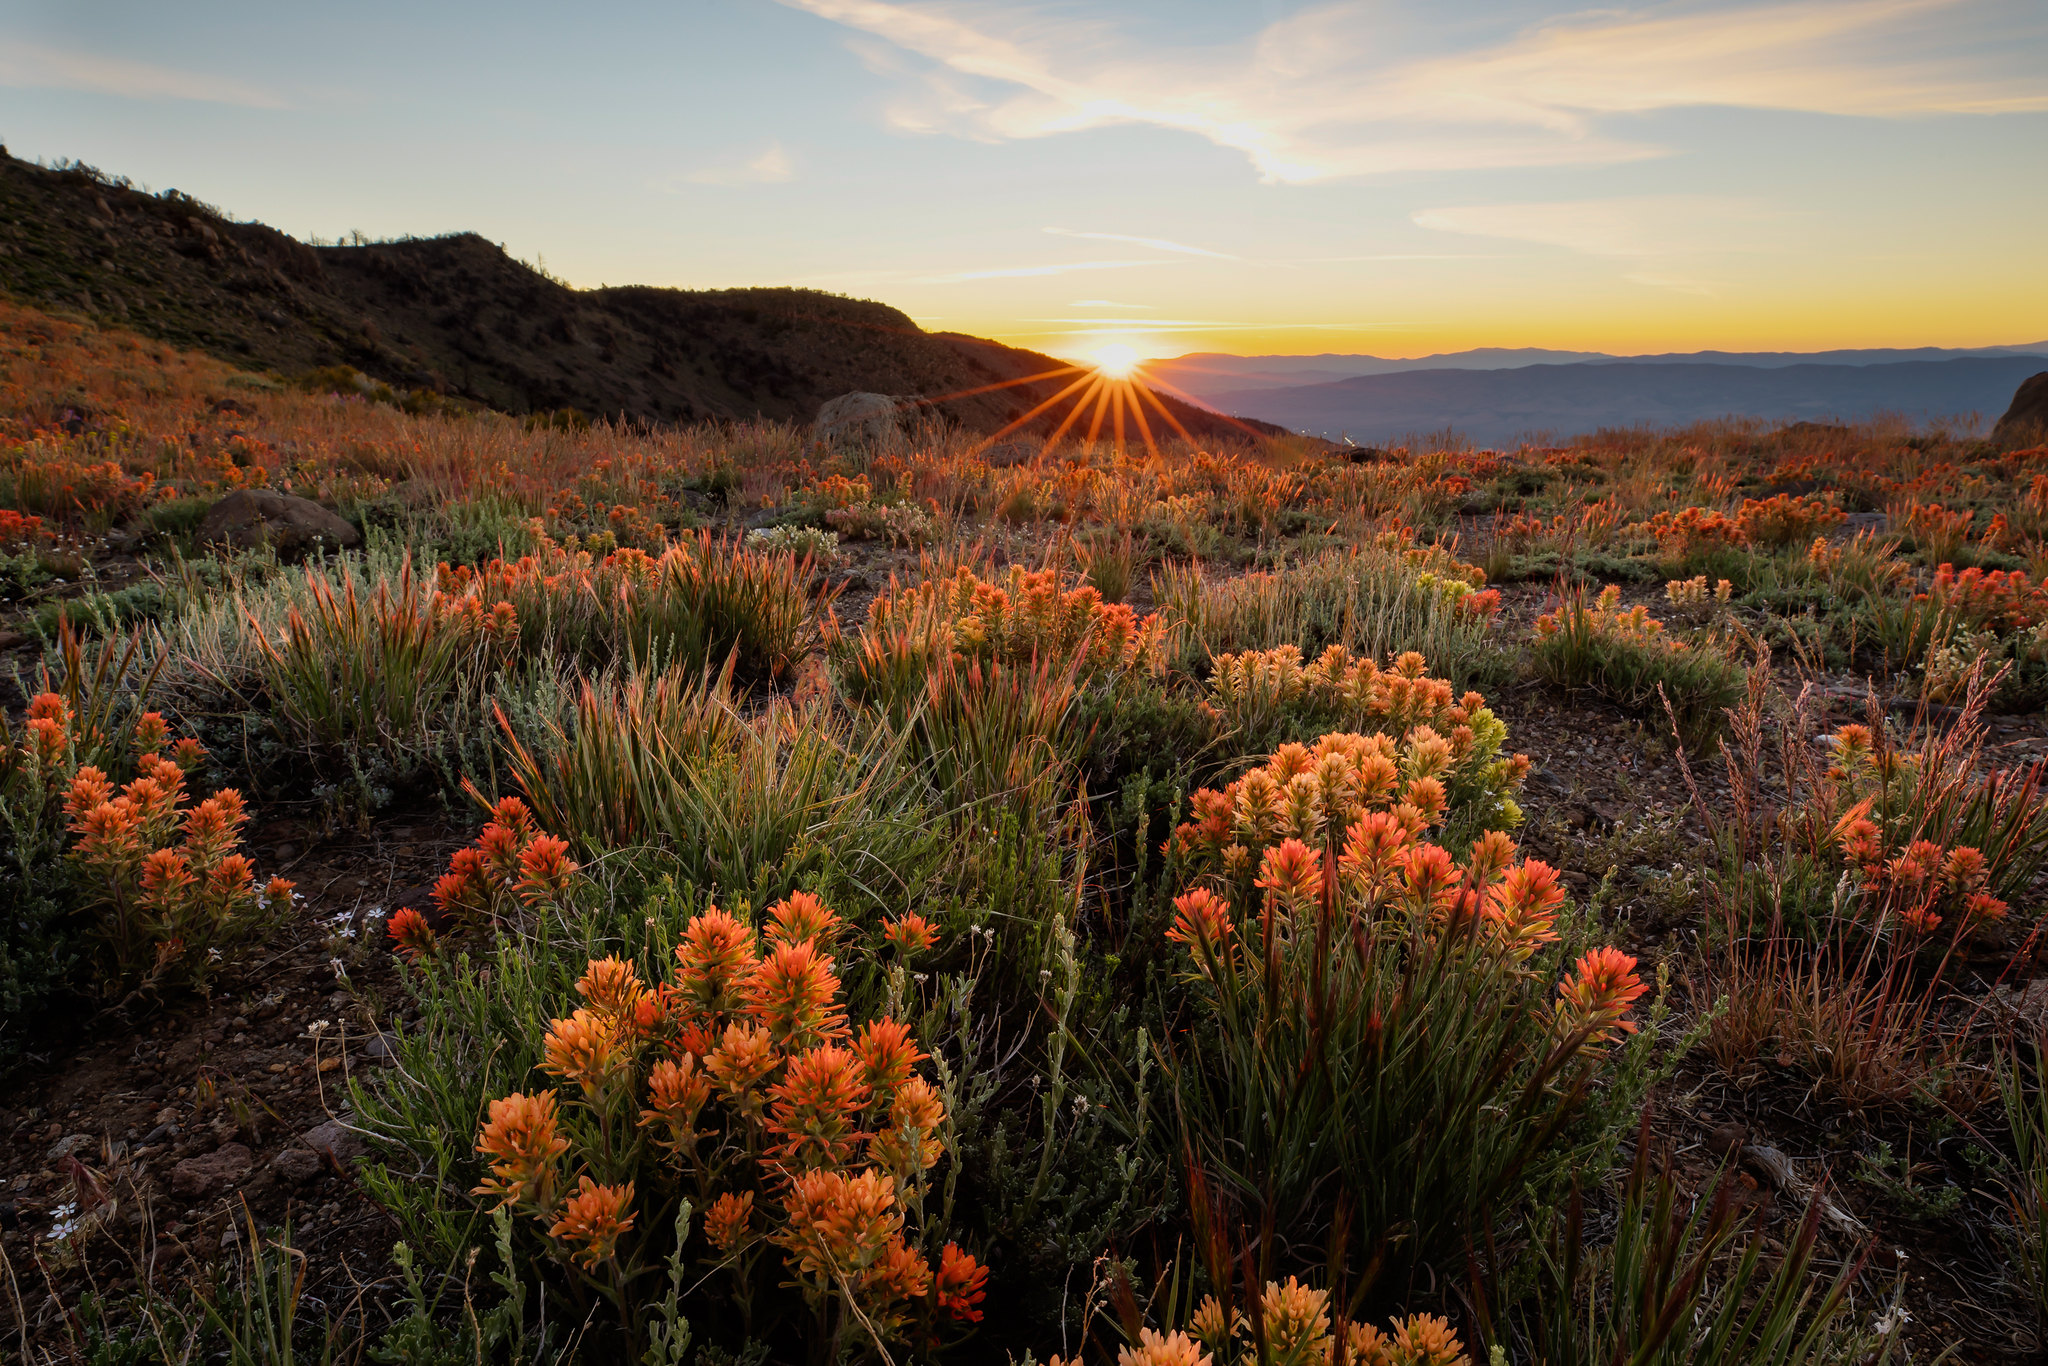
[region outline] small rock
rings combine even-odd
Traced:
[[[253,1154],[247,1145],[230,1141],[206,1156],[189,1158],[177,1163],[172,1172],[171,1184],[173,1192],[184,1199],[197,1201],[233,1188],[253,1169]]]
[[[94,1148],[95,1140],[90,1134],[75,1133],[61,1139],[47,1151],[46,1160],[54,1164]]]
[[[340,1120],[329,1120],[304,1134],[300,1141],[308,1148],[331,1161],[337,1169],[345,1169],[349,1161],[365,1152],[366,1147],[360,1136]]]
[[[395,1044],[389,1035],[379,1032],[370,1038],[362,1047],[362,1056],[367,1060],[377,1062],[388,1062],[394,1060],[396,1056]]]
[[[1731,1121],[1720,1124],[1712,1130],[1707,1139],[1707,1147],[1717,1155],[1725,1159],[1741,1152],[1747,1141],[1747,1131],[1745,1125]]]
[[[302,1185],[315,1179],[327,1170],[327,1164],[321,1155],[305,1147],[292,1147],[280,1152],[272,1163],[272,1168],[280,1178],[294,1185]]]

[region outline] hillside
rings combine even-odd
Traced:
[[[1769,367],[1700,363],[1629,364],[1616,362],[1532,365],[1496,370],[1414,370],[1287,387],[1226,390],[1203,396],[1215,405],[1318,435],[1379,443],[1449,427],[1480,443],[1499,445],[1544,432],[1561,437],[1610,427],[1675,426],[1732,415],[1773,420],[1864,420],[1889,412],[1917,420],[2003,412],[2019,382],[2045,368],[2041,356],[2016,355],[1864,365],[1805,364]]]
[[[80,313],[253,369],[292,374],[343,364],[394,386],[433,390],[513,413],[573,408],[592,414],[665,422],[749,418],[808,421],[826,399],[855,390],[937,399],[1057,369],[1053,358],[973,338],[926,332],[893,307],[806,290],[772,288],[699,291],[638,287],[576,290],[518,261],[476,233],[340,246],[311,246],[263,224],[239,222],[177,191],[147,194],[86,168],[47,169],[0,154],[0,288],[24,303]],[[972,430],[996,431],[1060,387],[1042,380],[941,402],[942,411]],[[1194,405],[1165,400],[1197,437],[1228,439],[1244,429]],[[1043,432],[1065,414],[1060,407],[1030,426]]]

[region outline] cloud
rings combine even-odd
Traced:
[[[1174,261],[1153,259],[1110,259],[982,269],[919,277],[913,282],[927,284],[947,284],[989,279],[1042,277],[1055,276],[1073,272],[1165,266],[1182,264]]]
[[[1244,42],[1203,47],[1144,45],[1106,21],[1065,17],[1030,5],[976,6],[952,0],[779,0],[863,34],[856,44],[873,70],[898,69],[910,83],[888,111],[898,128],[997,140],[1040,137],[1124,123],[1183,130],[1244,154],[1268,182],[1299,182],[1401,171],[1612,163],[1661,154],[1659,149],[1603,132],[1602,116],[1708,105],[1868,117],[2048,110],[2048,66],[2038,62],[2037,0],[1795,0],[1737,6],[1642,5],[1567,14],[1451,53],[1403,52],[1393,45],[1401,30],[1378,0],[1333,0],[1271,23]],[[921,69],[896,54],[923,58]]]
[[[1077,308],[1115,308],[1137,310],[1148,310],[1155,309],[1157,305],[1131,303],[1100,299],[1071,300],[1067,306]]]
[[[1111,233],[1075,231],[1057,227],[1048,227],[1043,230],[1050,234],[1074,238],[1118,242],[1143,246],[1174,253],[1226,260],[1242,259],[1230,254],[1162,239]]]
[[[1660,195],[1563,202],[1487,204],[1428,209],[1412,214],[1412,221],[1424,228],[1461,234],[1524,241],[1605,257],[1654,257],[1689,252],[1755,249],[1768,244],[1767,229],[1781,216],[1749,200],[1701,195]]]
[[[205,73],[191,72],[110,56],[49,47],[0,37],[0,85],[22,88],[69,89],[141,100],[181,100],[268,109],[288,108],[281,95],[256,85]]]
[[[750,158],[707,167],[692,173],[685,178],[689,183],[717,185],[780,183],[792,180],[794,176],[794,163],[779,142],[771,142],[765,150]]]
[[[1459,206],[1418,211],[1411,217],[1418,226],[1435,230],[1529,242],[1632,263],[1620,278],[1645,287],[1702,296],[1719,294],[1719,285],[1671,267],[1675,261],[1704,254],[1771,249],[1771,233],[1786,217],[1749,200],[1697,195],[1664,195],[1584,201]]]

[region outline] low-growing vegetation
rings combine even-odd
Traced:
[[[389,401],[240,373],[134,338],[0,304],[0,638],[11,664],[0,753],[0,1117],[8,1348],[33,1361],[1060,1362],[1129,1366],[1785,1363],[2032,1359],[2048,1341],[2048,980],[2039,977],[2048,784],[2048,449],[2001,451],[1953,430],[1698,428],[1498,451],[1069,438],[1023,455],[945,427],[870,448],[767,423],[652,429]],[[309,549],[263,534],[232,550],[201,533],[219,499],[251,488],[317,502],[351,533]]]

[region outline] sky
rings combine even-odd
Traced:
[[[82,160],[155,190],[171,187],[304,238],[478,232],[575,285],[797,285],[886,301],[930,328],[968,332],[1073,357],[1116,343],[1153,357],[1193,351],[1411,356],[1480,345],[1619,351],[2005,345],[2048,340],[2048,9],[2043,0],[1782,0],[1778,3],[1615,3],[1592,9],[1533,0],[1118,0],[970,3],[965,0],[356,0],[345,6],[276,0],[0,0],[0,140],[17,157]]]

